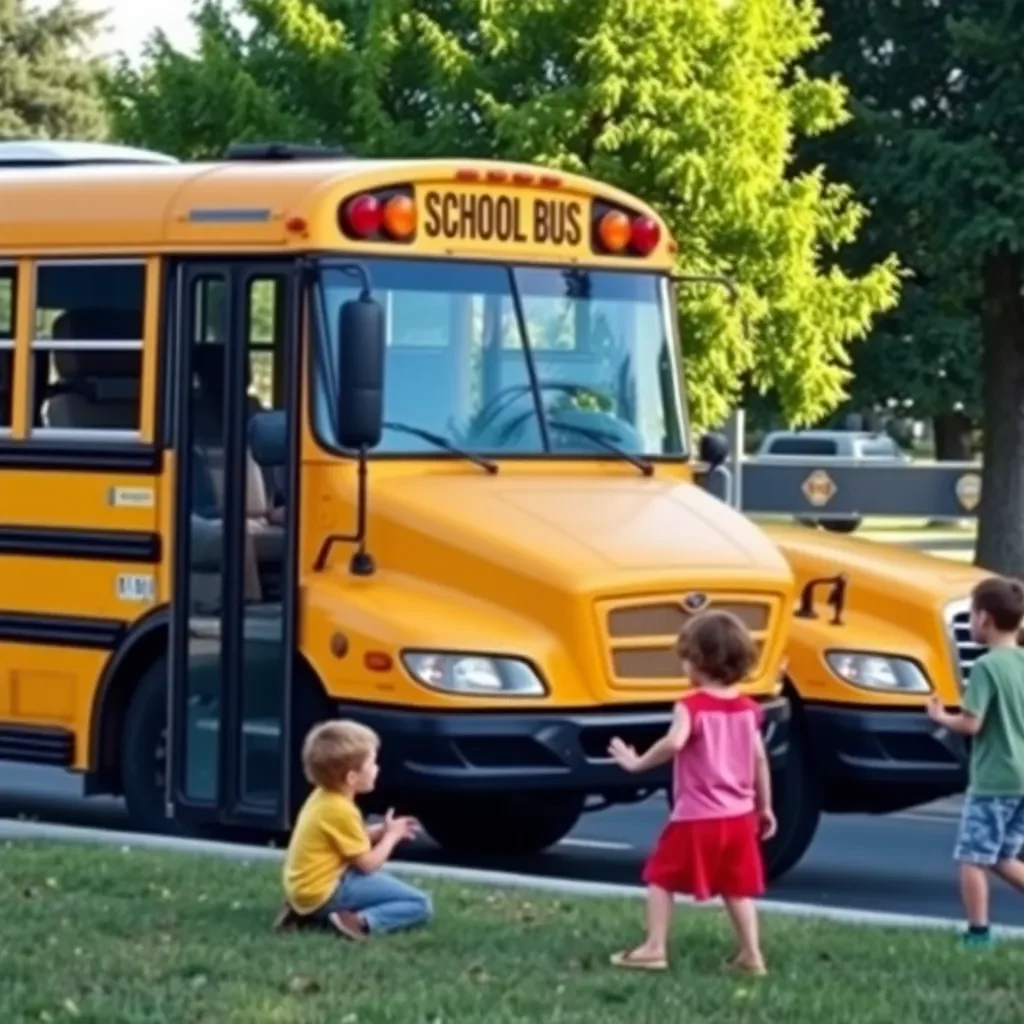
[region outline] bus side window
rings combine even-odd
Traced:
[[[247,312],[247,411],[249,419],[262,412],[285,409],[284,355],[287,338],[285,291],[287,280],[284,276],[253,277],[248,280],[246,300]],[[258,468],[263,480],[271,521],[275,520],[287,488],[286,467],[262,466]]]
[[[249,394],[256,402],[250,402],[251,411],[256,411],[283,408],[283,358],[284,326],[282,319],[284,310],[283,291],[286,279],[280,277],[250,278],[248,285],[248,339]]]
[[[0,437],[9,435],[12,425],[12,391],[13,379],[14,335],[16,320],[16,267],[0,264]]]
[[[138,438],[140,431],[141,388],[146,278],[144,263],[84,261],[77,263],[40,263],[37,270],[35,333],[32,343],[32,434],[105,439]]]

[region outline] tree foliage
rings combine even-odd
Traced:
[[[98,87],[98,64],[87,54],[88,47],[94,40],[103,16],[85,12],[72,0],[63,0],[50,10],[42,11],[22,0],[0,0],[0,140],[34,138],[93,139],[103,137],[106,127],[105,109]]]
[[[936,43],[949,40],[946,26],[951,5],[922,0],[845,3],[840,0],[821,0],[828,41],[811,60],[811,68],[820,75],[838,74],[850,89],[853,118],[835,132],[805,145],[809,158],[827,163],[833,173],[856,183],[858,196],[873,212],[847,258],[855,267],[896,250],[909,271],[898,308],[876,321],[869,336],[855,352],[853,398],[860,406],[883,405],[890,399],[911,403],[916,415],[942,418],[956,411],[975,421],[981,413],[979,358],[981,342],[976,272],[965,273],[938,266],[943,253],[937,252],[907,191],[909,132],[943,130],[956,90],[954,53]]]
[[[877,335],[860,352],[873,362],[874,386],[921,398],[936,415],[964,402],[966,410],[984,416],[984,471],[978,561],[991,568],[1024,575],[1024,164],[1020,161],[1024,146],[1024,1],[1016,0],[898,0],[826,0],[824,22],[833,42],[819,54],[818,73],[840,72],[853,88],[855,121],[831,140],[822,140],[815,153],[855,181],[876,214],[861,240],[866,260],[891,247],[897,249],[913,270],[914,280],[896,314],[882,321]]]
[[[344,145],[356,154],[402,156],[458,155],[523,159],[595,176],[646,198],[665,216],[680,244],[681,272],[730,274],[742,284],[741,316],[713,288],[684,292],[682,321],[691,407],[698,422],[712,423],[724,415],[746,379],[762,390],[774,389],[791,421],[811,422],[837,405],[850,378],[847,345],[867,332],[874,316],[894,304],[897,288],[896,262],[886,255],[852,276],[839,268],[838,253],[856,238],[864,213],[847,186],[829,181],[822,168],[793,169],[796,140],[829,131],[846,119],[846,92],[837,81],[808,76],[799,64],[819,44],[818,15],[811,0],[366,0],[208,0],[194,13],[201,44],[193,58],[155,36],[140,69],[122,66],[109,85],[115,128],[123,139],[192,158],[220,154],[228,141],[269,137]]]

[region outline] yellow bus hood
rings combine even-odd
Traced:
[[[435,471],[377,464],[370,469],[368,546],[378,567],[373,577],[353,577],[348,571],[349,545],[337,545],[327,574],[312,578],[306,592],[307,651],[326,650],[333,629],[350,638],[356,656],[339,665],[345,690],[366,700],[405,692],[400,670],[375,684],[352,670],[364,649],[424,649],[480,651],[531,659],[553,683],[551,702],[560,707],[670,699],[681,679],[620,678],[613,672],[606,621],[609,609],[634,602],[679,606],[685,593],[700,591],[726,602],[746,599],[770,608],[775,623],[785,622],[792,606],[792,573],[778,549],[754,525],[688,481],[657,476],[647,479],[630,475],[530,472],[520,465],[491,477],[476,469]],[[321,521],[325,528],[347,533],[353,521],[353,479],[349,467],[331,466],[321,470]],[[751,686],[757,692],[772,690],[783,641],[782,630],[767,636],[764,667]],[[451,698],[420,689],[408,698],[423,706],[451,706]],[[674,637],[658,636],[654,646],[670,650]],[[458,703],[493,705],[492,698],[467,699]]]
[[[393,556],[404,563],[409,555],[405,542],[436,543],[524,573],[546,577],[569,589],[623,585],[624,577],[649,585],[670,578],[680,581],[696,576],[732,576],[738,582],[763,573],[788,587],[789,570],[779,551],[757,527],[691,483],[665,478],[533,476],[510,474],[499,476],[397,476],[371,484],[371,513],[374,521],[387,520],[405,548]]]

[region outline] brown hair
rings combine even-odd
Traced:
[[[723,685],[733,685],[745,677],[757,661],[757,651],[748,631],[735,616],[727,612],[709,611],[695,616],[681,630],[676,645],[677,654],[696,672],[709,681]]]
[[[356,722],[347,720],[337,720],[319,724],[312,729],[305,739],[302,752],[302,761],[306,777],[312,785],[329,786],[340,784],[349,771],[358,771],[372,754],[376,753],[380,745],[379,737],[374,731]]]
[[[975,587],[972,593],[972,608],[977,612],[987,613],[998,631],[1008,633],[1018,630],[1024,617],[1024,585],[1016,579],[995,576],[984,580]]]

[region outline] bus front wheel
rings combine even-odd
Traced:
[[[519,856],[541,852],[564,838],[574,827],[582,814],[584,798],[576,794],[531,794],[510,796],[451,797],[444,802],[431,802],[418,806],[418,815],[427,833],[447,851],[458,854]]]
[[[773,803],[778,824],[777,834],[763,845],[766,871],[770,879],[779,878],[799,863],[813,841],[821,816],[823,793],[819,774],[815,771],[803,717],[798,712],[798,706],[794,706],[794,715],[791,726],[788,754],[782,766],[772,774]]]
[[[124,796],[132,826],[146,832],[181,834],[183,829],[165,814],[165,799],[167,760],[167,697],[168,675],[166,659],[160,658],[152,664],[139,681],[126,715],[122,739],[122,760],[121,767]]]

